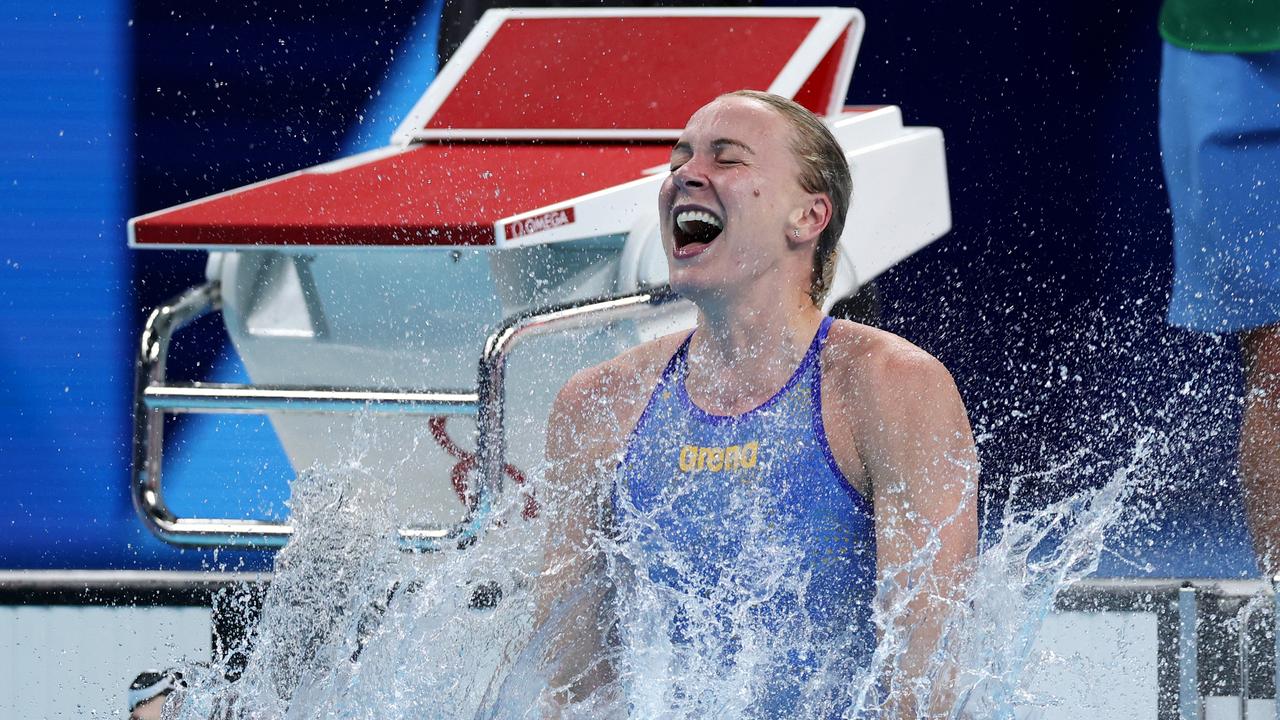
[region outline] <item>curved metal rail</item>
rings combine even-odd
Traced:
[[[587,325],[603,316],[621,319],[641,314],[650,309],[678,300],[679,296],[666,285],[645,292],[559,304],[518,314],[508,319],[486,342],[478,373],[477,386],[480,399],[477,440],[477,452],[480,462],[481,491],[496,496],[502,489],[505,450],[504,423],[506,358],[521,341],[549,331],[561,331]]]
[[[311,386],[266,386],[167,382],[166,363],[172,336],[195,319],[220,308],[220,287],[214,282],[192,288],[152,311],[143,329],[135,371],[133,456],[131,490],[134,506],[145,525],[162,540],[176,545],[257,548],[265,549],[282,547],[294,531],[288,523],[260,520],[177,517],[165,504],[162,487],[164,416],[169,413],[246,413],[285,412],[318,413],[366,412],[440,416],[477,416],[480,471],[463,519],[452,527],[436,529],[403,528],[398,532],[404,549],[426,551],[469,547],[483,531],[503,486],[505,373],[509,353],[524,339],[547,331],[568,329],[607,317],[624,318],[678,298],[666,287],[629,295],[580,301],[522,313],[505,321],[488,340],[478,368],[477,393],[446,390],[360,390]]]

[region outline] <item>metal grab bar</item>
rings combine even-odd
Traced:
[[[477,455],[479,459],[482,491],[495,494],[501,491],[505,453],[504,414],[506,358],[521,340],[554,330],[564,330],[585,325],[602,315],[614,316],[619,319],[640,314],[647,310],[678,300],[679,296],[664,285],[645,292],[559,304],[518,314],[507,320],[487,341],[478,374],[477,385],[480,402],[477,426]]]
[[[1272,681],[1275,694],[1274,698],[1280,711],[1280,574],[1272,577],[1269,582],[1272,592],[1272,601],[1271,605],[1272,617],[1271,631],[1272,635],[1273,666]]]
[[[1153,613],[1156,617],[1157,643],[1157,720],[1198,720],[1203,716],[1206,696],[1231,697],[1237,694],[1244,719],[1249,699],[1275,699],[1280,693],[1266,695],[1265,687],[1280,690],[1280,663],[1273,663],[1280,654],[1280,577],[1274,579],[1090,578],[1076,582],[1056,593],[1055,609],[1059,611],[1080,611],[1090,613]]]
[[[145,387],[143,397],[147,408],[176,413],[228,413],[257,414],[265,411],[276,412],[324,413],[366,411],[376,413],[396,413],[416,415],[476,415],[479,399],[477,394],[461,392],[362,391],[335,388],[274,386],[246,386],[230,384],[198,383],[180,384],[172,383],[164,386]]]
[[[625,316],[678,298],[666,287],[630,295],[567,303],[523,313],[509,319],[488,339],[479,364],[476,393],[449,391],[356,390],[326,387],[240,385],[203,383],[167,383],[165,375],[169,346],[174,334],[197,318],[220,307],[220,287],[214,281],[187,291],[151,312],[143,329],[135,371],[132,500],[143,523],[163,541],[184,546],[222,546],[269,549],[284,546],[294,529],[287,523],[260,520],[179,518],[166,506],[162,492],[163,420],[165,413],[367,412],[441,416],[477,416],[478,481],[467,499],[467,513],[459,523],[448,529],[400,528],[400,544],[406,549],[430,551],[471,545],[483,531],[503,485],[505,448],[503,433],[506,363],[511,351],[526,337],[586,323],[603,315]]]
[[[1179,676],[1178,689],[1178,720],[1200,720],[1201,708],[1198,681],[1199,672],[1198,643],[1197,590],[1193,584],[1188,582],[1179,589],[1177,602],[1179,626],[1178,659]]]

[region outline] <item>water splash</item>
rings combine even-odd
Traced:
[[[1025,717],[1030,709],[1054,703],[1055,698],[1038,697],[1027,689],[1032,675],[1053,658],[1033,655],[1034,644],[1059,592],[1094,573],[1106,547],[1106,537],[1125,525],[1141,511],[1131,500],[1148,485],[1154,433],[1140,438],[1128,463],[1115,470],[1105,484],[1027,512],[1010,511],[1003,515],[997,541],[981,552],[964,600],[950,620],[945,642],[935,661],[935,666],[955,668],[954,698],[948,716],[999,719]],[[1070,478],[1085,458],[1078,456],[1056,468],[1015,479],[1010,495],[1015,499],[1028,484]],[[893,643],[886,642],[878,649],[877,662],[883,665],[891,663]],[[916,688],[920,707],[929,707],[935,686]]]
[[[185,668],[192,687],[166,709],[166,718],[312,718],[629,717],[753,717],[753,690],[763,669],[788,653],[830,651],[800,630],[781,638],[758,632],[723,633],[726,612],[735,628],[753,628],[741,598],[704,592],[679,593],[645,582],[624,532],[599,536],[598,583],[584,582],[563,597],[536,632],[534,585],[540,566],[538,547],[557,533],[554,522],[522,522],[523,501],[512,492],[498,514],[505,520],[468,550],[425,556],[399,550],[388,490],[361,468],[358,458],[347,465],[303,473],[294,485],[291,506],[296,535],[280,556],[254,635],[240,651],[248,660],[235,681],[228,681],[229,662]],[[963,596],[952,601],[943,642],[916,683],[904,683],[892,672],[912,632],[903,615],[916,593],[932,591],[927,582],[897,595],[893,607],[882,606],[891,589],[882,582],[877,621],[883,636],[868,664],[856,671],[833,663],[806,701],[830,707],[833,686],[849,706],[844,717],[873,716],[887,694],[911,696],[917,708],[945,708],[938,717],[999,719],[1025,716],[1056,701],[1029,689],[1035,672],[1056,659],[1032,648],[1058,593],[1096,570],[1110,537],[1144,521],[1143,498],[1168,452],[1166,441],[1150,431],[1140,437],[1127,461],[1111,468],[1084,451],[1044,471],[1013,479],[1009,503],[999,510],[998,535],[978,556]],[[603,681],[573,704],[559,708],[575,678],[564,678],[564,634],[572,628],[598,637]],[[742,555],[752,563],[736,569],[764,599],[790,588],[787,549],[760,547]],[[1019,509],[1021,496],[1039,497],[1042,487],[1099,467],[1109,470],[1106,482],[1032,509]],[[669,630],[679,613],[690,643],[673,643]],[[591,625],[606,605],[613,610],[608,628]],[[929,565],[936,543],[912,564]]]

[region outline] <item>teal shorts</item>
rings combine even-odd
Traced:
[[[1174,230],[1174,282],[1169,314],[1170,323],[1199,331],[1229,333],[1280,323],[1280,52],[1239,54],[1194,52],[1165,43],[1160,91],[1160,131],[1166,182],[1170,199]]]

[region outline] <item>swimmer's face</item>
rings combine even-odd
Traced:
[[[813,247],[798,247],[792,232],[811,197],[799,184],[800,165],[792,150],[792,130],[781,114],[751,98],[726,96],[703,107],[692,116],[671,154],[671,173],[663,183],[659,198],[661,228],[673,289],[692,299],[742,286],[770,271],[799,272],[798,282],[807,287]]]

